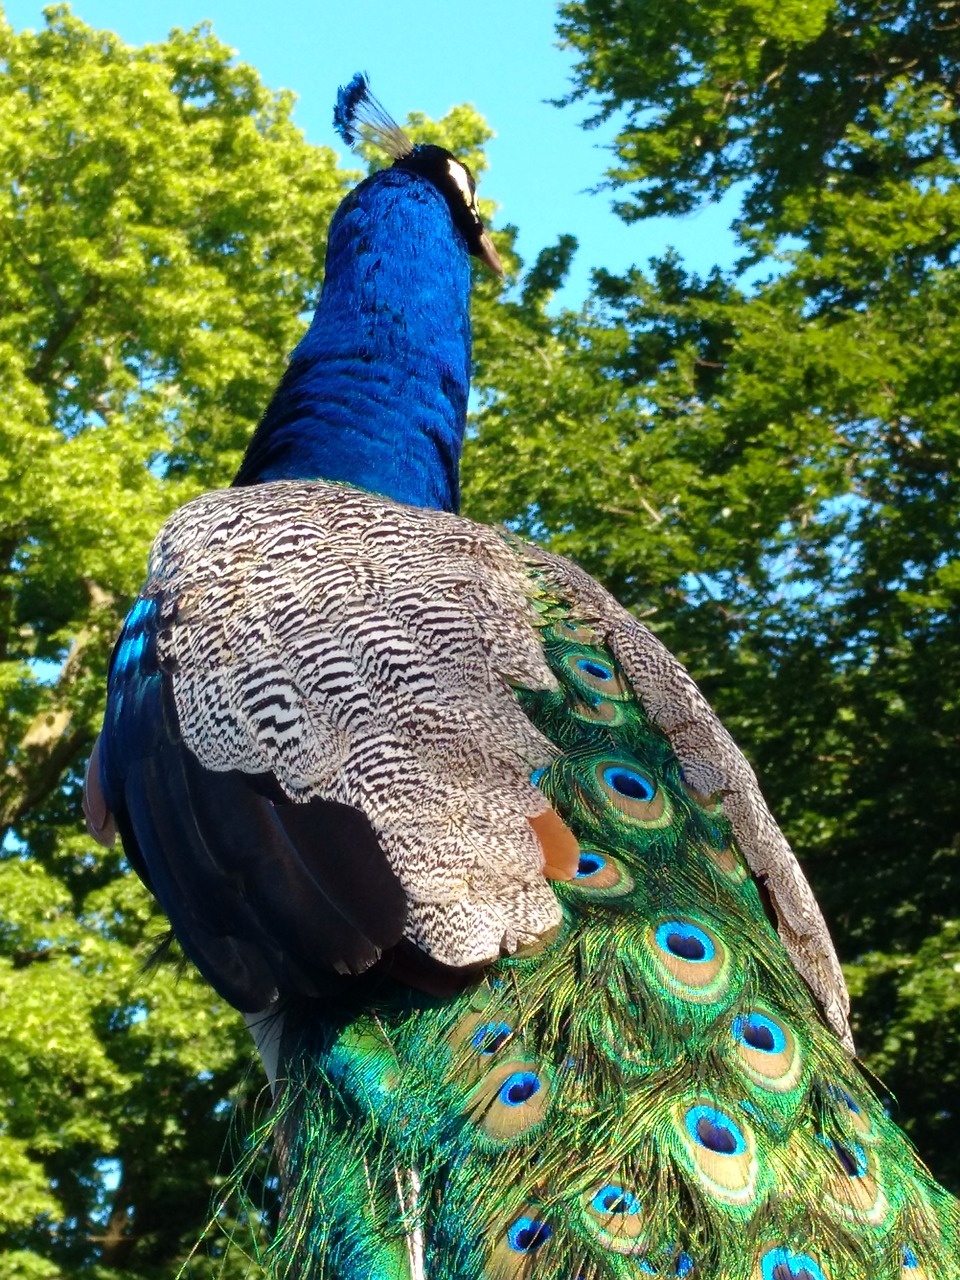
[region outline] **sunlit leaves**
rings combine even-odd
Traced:
[[[670,454],[691,464],[681,486],[683,544],[665,542],[663,556],[690,549],[683,575],[656,599],[654,624],[684,654],[758,765],[765,788],[810,868],[863,1002],[859,1039],[900,1099],[902,1117],[938,1174],[960,1187],[960,1163],[948,1134],[960,1111],[960,1086],[951,1064],[960,1046],[959,979],[949,940],[960,912],[960,813],[952,778],[960,736],[960,575],[960,275],[957,252],[960,229],[960,32],[952,6],[847,0],[805,5],[616,3],[579,0],[561,5],[561,33],[579,56],[573,95],[621,121],[613,178],[625,217],[687,210],[740,182],[743,214],[738,228],[750,273],[697,282],[665,262],[597,284],[611,316],[631,337],[620,377],[643,390],[654,435],[668,424],[675,437]]]
[[[201,1232],[229,1119],[223,1101],[246,1072],[250,1054],[243,1025],[197,978],[166,968],[147,979],[142,967],[163,924],[144,889],[122,867],[118,854],[97,849],[79,827],[78,778],[102,706],[106,661],[122,614],[143,577],[149,542],[166,513],[204,487],[226,482],[299,334],[321,281],[327,222],[345,188],[332,151],[307,145],[290,120],[291,98],[273,94],[204,27],[141,50],[89,28],[60,6],[36,36],[0,28],[0,482],[0,685],[6,770],[0,778],[0,815],[6,838],[0,858],[0,1089],[5,1105],[0,1133],[0,1270],[15,1277],[90,1274],[98,1258],[104,1274],[170,1274]]]

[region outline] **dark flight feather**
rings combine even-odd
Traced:
[[[888,1117],[853,1055],[844,978],[814,897],[747,764],[685,670],[648,631],[572,563],[456,516],[470,372],[469,255],[497,266],[467,170],[441,148],[413,148],[359,77],[339,92],[335,121],[345,141],[372,140],[396,161],[348,195],[331,225],[324,292],[319,309],[252,441],[234,488],[200,497],[171,517],[155,541],[147,582],[114,650],[104,728],[87,783],[91,830],[106,841],[115,823],[130,861],[162,904],[186,953],[223,996],[245,1012],[276,1092],[272,1116],[285,1206],[269,1263],[280,1280],[947,1280],[960,1276],[960,1212]]]

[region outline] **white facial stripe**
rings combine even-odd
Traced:
[[[448,162],[448,172],[451,179],[460,192],[468,208],[476,211],[476,203],[474,194],[470,187],[469,181],[465,170],[460,164],[451,158]]]

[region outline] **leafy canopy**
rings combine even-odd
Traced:
[[[550,452],[543,501],[526,507],[523,519],[580,556],[637,605],[690,664],[756,764],[774,807],[810,869],[850,967],[860,1048],[899,1101],[898,1114],[940,1176],[960,1189],[960,1162],[952,1135],[960,1109],[957,921],[960,917],[960,811],[952,779],[960,730],[960,420],[958,231],[960,227],[960,32],[954,6],[924,0],[806,3],[573,0],[560,6],[559,33],[579,57],[570,100],[599,102],[599,114],[621,121],[609,180],[625,218],[690,210],[734,185],[741,195],[739,268],[697,280],[670,256],[617,278],[600,273],[583,315],[562,315],[548,326],[564,352],[562,384],[589,387],[595,417],[582,416],[556,439],[545,402],[538,425],[522,415],[529,391],[500,382],[495,414],[523,422]]]
[[[672,255],[619,277],[599,273],[582,311],[557,310],[552,301],[577,245],[564,236],[522,275],[509,228],[498,236],[509,287],[478,273],[475,303],[476,410],[464,462],[467,514],[504,521],[575,556],[651,622],[690,665],[749,751],[834,920],[857,1002],[860,1047],[900,1099],[901,1115],[939,1175],[960,1187],[952,1119],[960,1110],[960,854],[953,763],[959,734],[958,393],[956,34],[935,4],[618,3],[590,0],[561,5],[560,30],[580,58],[574,92],[624,120],[611,182],[626,217],[690,208],[735,183],[743,193],[744,270],[693,278]],[[0,779],[0,1008],[4,1123],[0,1130],[0,1266],[9,1277],[169,1277],[203,1231],[236,1089],[243,1106],[260,1088],[241,1021],[191,975],[140,970],[162,921],[117,854],[95,850],[78,823],[79,775],[99,720],[109,646],[143,573],[148,543],[167,512],[202,488],[227,482],[320,288],[326,226],[348,180],[327,148],[308,146],[290,121],[291,99],[273,94],[204,27],[138,50],[56,8],[36,36],[0,27],[0,484],[0,718],[8,767]],[[470,107],[438,122],[412,116],[409,131],[457,150],[479,172],[489,130]],[[243,1255],[259,1224],[222,1214],[234,1250],[213,1235],[190,1274],[255,1275]],[[275,1199],[269,1184],[259,1197],[268,1230]]]
[[[148,544],[167,512],[203,487],[226,482],[320,287],[326,225],[345,188],[331,151],[307,145],[290,120],[290,96],[273,94],[205,28],[173,33],[165,44],[133,50],[108,33],[92,31],[61,7],[48,11],[45,31],[17,36],[0,24],[0,400],[0,675],[6,772],[0,776],[0,809],[5,837],[0,858],[0,1019],[3,1023],[2,1094],[8,1101],[0,1136],[0,1268],[6,1276],[168,1275],[201,1232],[229,1119],[223,1100],[245,1075],[250,1049],[239,1018],[191,975],[140,972],[152,938],[164,927],[147,894],[114,854],[95,849],[77,824],[80,773],[101,714],[106,662],[119,622],[142,578]]]

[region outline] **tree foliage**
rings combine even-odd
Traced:
[[[0,484],[0,676],[6,773],[0,777],[0,1024],[5,1036],[0,1075],[6,1106],[0,1130],[0,1269],[13,1280],[71,1276],[169,1278],[205,1234],[188,1270],[196,1277],[258,1274],[259,1218],[273,1211],[271,1185],[232,1198],[208,1231],[232,1157],[234,1106],[250,1111],[263,1083],[243,1021],[194,975],[163,964],[147,975],[143,967],[166,923],[118,853],[97,849],[82,830],[78,806],[82,771],[101,717],[109,649],[143,576],[150,540],[168,512],[204,488],[228,483],[320,291],[328,221],[355,174],[341,172],[330,149],[308,145],[291,121],[291,95],[273,93],[203,26],[140,50],[90,28],[59,5],[46,11],[46,29],[16,37],[0,17],[0,268],[5,305],[0,316]],[[457,107],[441,122],[411,116],[409,133],[456,149],[480,171],[489,130],[470,107]]]
[[[752,224],[791,216],[798,193],[830,189],[852,193],[874,191],[892,168],[901,179],[920,177],[924,167],[955,154],[960,135],[955,118],[937,119],[938,110],[952,116],[960,43],[956,6],[951,0],[751,0],[734,4],[726,0],[570,0],[560,5],[559,33],[580,56],[570,100],[598,100],[597,120],[624,113],[616,144],[617,165],[609,175],[615,185],[631,184],[632,200],[620,207],[627,218],[687,211],[738,182],[747,184],[745,211]],[[903,120],[909,117],[894,106],[905,92],[921,105],[912,122],[918,128],[908,149],[889,130],[891,109]]]
[[[611,181],[625,217],[686,210],[739,183],[743,258],[737,269],[697,280],[670,256],[618,278],[599,272],[584,313],[543,319],[528,361],[504,365],[490,378],[487,449],[509,451],[514,480],[501,501],[491,466],[476,477],[485,515],[519,516],[525,527],[577,556],[642,611],[687,660],[756,763],[771,800],[809,868],[835,929],[857,1000],[854,1025],[867,1062],[899,1100],[898,1114],[940,1176],[960,1189],[960,1160],[952,1137],[960,1110],[957,921],[960,916],[960,804],[950,781],[960,734],[960,372],[960,277],[958,273],[960,29],[955,5],[923,2],[790,4],[586,0],[561,4],[560,32],[580,56],[573,99],[599,95],[601,114],[623,113]]]
[[[331,151],[307,145],[290,121],[291,99],[272,94],[205,29],[174,33],[164,45],[132,50],[108,33],[92,31],[62,8],[49,11],[46,30],[17,37],[0,25],[0,274],[4,304],[0,318],[2,505],[0,509],[0,675],[6,772],[0,778],[0,811],[5,837],[0,865],[0,1015],[5,1035],[0,1074],[7,1105],[0,1135],[0,1270],[14,1278],[97,1273],[169,1276],[203,1227],[229,1116],[223,1100],[244,1077],[250,1055],[242,1023],[194,977],[163,969],[147,980],[140,969],[162,919],[117,855],[95,850],[77,823],[80,773],[101,714],[105,666],[114,635],[144,572],[146,549],[164,515],[200,488],[226,482],[320,285],[326,225],[345,188]]]
[[[882,5],[585,0],[561,5],[560,32],[580,57],[574,96],[599,96],[601,113],[624,112],[613,184],[626,217],[691,208],[737,182],[743,194],[741,270],[694,278],[673,255],[617,277],[600,272],[581,312],[551,305],[577,245],[565,236],[523,274],[508,230],[498,236],[509,287],[479,272],[475,300],[476,411],[464,463],[467,514],[509,523],[577,558],[647,619],[688,662],[751,755],[835,925],[857,1003],[858,1040],[938,1174],[960,1188],[960,1162],[950,1135],[960,1108],[960,851],[952,758],[960,740],[958,506],[960,296],[957,279],[957,38],[951,6],[898,0]],[[0,716],[8,769],[0,778],[0,1009],[3,1121],[0,1127],[0,1266],[9,1277],[169,1277],[204,1230],[235,1098],[244,1106],[260,1090],[243,1024],[190,973],[141,970],[162,921],[118,855],[94,849],[78,822],[79,777],[99,719],[109,646],[144,570],[147,545],[167,512],[202,488],[227,482],[319,290],[327,223],[349,180],[327,148],[308,146],[291,122],[289,96],[272,94],[203,27],[139,50],[85,26],[61,6],[40,33],[16,36],[0,21],[0,484]],[[455,148],[479,173],[489,129],[469,107],[436,122],[411,116],[411,133]],[[190,1275],[256,1275],[243,1253],[257,1235],[235,1206],[223,1215],[239,1246],[228,1252],[218,1236],[191,1264]]]

